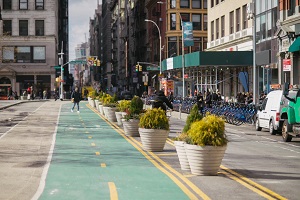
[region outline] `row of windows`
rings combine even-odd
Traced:
[[[207,9],[207,0],[180,0],[179,7],[180,5],[180,8],[198,9]],[[172,9],[176,8],[176,0],[170,0],[170,4],[168,1],[168,5],[170,5],[170,9]]]
[[[225,1],[223,0],[211,0],[211,7],[215,7],[213,6],[220,4],[218,3]]]
[[[2,56],[3,58],[2,62],[5,63],[46,63],[46,47],[42,46],[3,46],[2,49],[3,54]]]
[[[180,37],[168,37],[168,57],[174,57],[182,54],[182,42],[181,44],[182,38]],[[192,52],[203,51],[206,49],[207,49],[207,37],[195,37],[193,38],[194,42],[194,46],[184,48],[185,54],[187,54]]]
[[[241,12],[241,8],[237,8],[235,11],[231,11],[229,14],[229,34],[234,34],[232,33],[240,31],[247,28],[248,28],[247,9],[247,5],[243,5],[245,6],[242,6],[242,14]],[[225,36],[225,15],[224,15],[214,21],[211,21],[211,41],[218,39]]]
[[[184,13],[180,13],[180,16],[183,22],[192,22],[193,26],[193,30],[200,30],[207,31],[207,14],[202,14]],[[176,30],[176,13],[171,13],[170,16],[170,22],[171,20],[170,26],[170,30]],[[179,28],[181,31],[181,21],[180,24],[180,28]]]
[[[19,0],[19,9],[22,10],[28,10],[28,4],[29,0]],[[3,0],[3,10],[12,10],[12,0]],[[35,10],[44,10],[44,0],[35,0]]]
[[[19,20],[19,36],[28,36],[28,20]],[[44,36],[44,20],[35,20],[35,36]],[[3,20],[3,35],[7,35],[11,36],[12,34],[12,20]]]

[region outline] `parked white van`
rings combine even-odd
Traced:
[[[256,121],[255,126],[257,131],[261,131],[262,127],[263,128],[269,129],[270,134],[274,135],[275,134],[279,131],[280,133],[282,128],[282,123],[280,123],[280,115],[281,103],[283,96],[283,91],[281,90],[276,90],[270,92],[263,101],[262,104],[259,109],[256,116]]]

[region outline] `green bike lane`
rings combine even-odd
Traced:
[[[70,112],[71,104],[63,104],[61,111],[57,130],[55,146],[50,166],[47,174],[45,186],[42,194],[39,199],[43,200],[52,199],[122,199],[127,200],[141,199],[145,200],[150,199],[191,199],[192,195],[173,178],[164,173],[158,168],[140,150],[97,114],[95,113],[83,103],[81,103],[80,113]]]

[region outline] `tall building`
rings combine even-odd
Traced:
[[[279,2],[279,20],[277,23],[277,32],[279,48],[278,57],[278,82],[282,84],[288,82],[291,84],[300,84],[300,23],[300,2],[298,1],[283,0]]]
[[[2,8],[2,22],[0,22],[0,47],[1,51],[0,74],[0,91],[2,96],[7,94],[9,86],[21,96],[28,86],[33,86],[34,94],[37,95],[44,90],[53,91],[55,87],[55,79],[57,75],[55,68],[58,64],[58,52],[60,52],[62,41],[64,41],[64,48],[66,55],[68,42],[67,38],[68,16],[68,1],[57,1],[53,0],[45,1],[27,0],[21,1],[1,0],[0,4]],[[67,67],[64,73],[68,74]]]

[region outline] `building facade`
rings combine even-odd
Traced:
[[[67,51],[67,38],[66,34],[68,34],[67,27],[68,26],[67,19],[68,1],[42,1],[29,0],[23,1],[1,0],[0,4],[2,8],[2,20],[0,28],[0,47],[1,51],[0,74],[0,85],[1,95],[5,95],[8,91],[9,87],[19,95],[23,94],[29,86],[33,86],[34,95],[38,96],[42,90],[53,91],[56,86],[55,79],[57,75],[55,68],[58,64],[58,53],[62,47],[63,41],[65,41],[65,51]],[[64,19],[59,20],[58,16],[63,16]],[[68,73],[67,66],[65,72]],[[58,32],[61,33],[59,38]],[[65,14],[59,13],[64,12]]]

